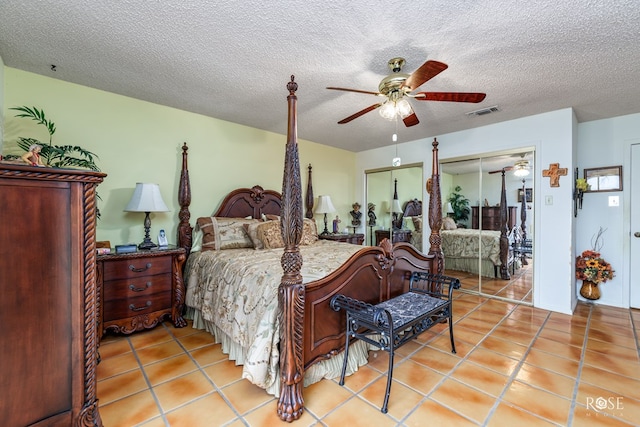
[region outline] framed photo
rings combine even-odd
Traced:
[[[622,166],[609,166],[611,167],[592,168],[584,169],[584,176],[589,186],[588,192],[622,191]]]
[[[528,203],[532,203],[532,197],[533,189],[531,188],[525,188],[524,193],[526,193],[526,197],[525,201]],[[523,193],[523,189],[518,189],[518,202],[521,203],[523,198]]]

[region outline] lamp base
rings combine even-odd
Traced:
[[[146,239],[138,245],[138,249],[143,250],[150,250],[158,247],[158,245],[153,242],[149,239],[144,238]]]

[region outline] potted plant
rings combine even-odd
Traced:
[[[580,291],[580,295],[589,300],[596,300],[600,298],[600,292],[598,285],[607,281],[614,277],[614,271],[609,263],[602,258],[599,251],[602,246],[600,239],[604,231],[601,227],[593,242],[592,249],[583,251],[576,259],[576,278],[583,281]]]
[[[43,144],[38,139],[19,137],[17,143],[19,147],[27,152],[35,145],[41,147],[39,154],[44,160],[44,164],[51,167],[62,168],[66,167],[87,169],[95,171],[100,171],[95,162],[97,156],[93,153],[79,146],[63,145],[61,146],[52,144],[52,137],[55,132],[56,128],[54,123],[46,118],[44,111],[35,107],[21,106],[9,108],[21,112],[15,116],[20,117],[29,118],[46,127],[49,134],[49,139],[48,144]]]
[[[459,192],[463,189],[459,186],[456,186],[453,192],[449,195],[448,201],[451,205],[453,212],[452,217],[456,223],[467,220],[471,211],[470,208],[470,200],[466,198]]]

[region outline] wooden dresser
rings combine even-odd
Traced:
[[[494,206],[489,207],[482,207],[482,229],[487,230],[493,230],[500,231],[500,207]],[[516,217],[517,213],[517,206],[511,206],[507,208],[508,217],[507,222],[508,230],[511,230],[516,225],[517,219]],[[479,214],[480,210],[479,206],[471,206],[472,214],[471,228],[479,230],[480,221]]]
[[[411,239],[411,230],[405,229],[394,229],[393,232],[393,236],[392,243],[401,242],[405,242],[410,243]],[[389,230],[375,230],[376,246],[380,244],[381,241],[385,238],[390,239],[390,234]]]
[[[95,270],[96,188],[106,174],[74,170],[45,168],[0,163],[0,320],[2,335],[0,349],[0,418],[2,426],[102,426],[96,398],[97,332],[96,281]]]
[[[100,336],[109,330],[126,334],[153,327],[165,318],[170,318],[176,327],[185,327],[187,322],[181,317],[184,304],[185,290],[182,278],[182,267],[186,258],[184,248],[171,248],[169,249],[140,251],[133,253],[100,255],[97,259],[97,274],[100,305],[99,330]]]

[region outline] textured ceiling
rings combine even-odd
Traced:
[[[366,0],[338,1],[190,0],[170,1],[148,0],[36,0],[32,1],[2,0],[0,4],[0,55],[7,66],[282,134],[286,133],[286,84],[293,73],[298,83],[298,137],[356,152],[389,144],[397,126],[373,111],[343,126],[336,122],[378,101],[373,95],[325,90],[328,85],[376,91],[380,80],[388,74],[387,60],[400,55],[408,60],[404,70],[410,73],[428,59],[445,62],[449,68],[420,87],[420,91],[452,91],[487,92],[487,98],[480,104],[411,101],[421,124],[407,129],[400,122],[399,143],[573,106],[579,122],[640,112],[640,7],[637,0],[597,0],[533,1],[493,0],[376,1]],[[472,118],[464,113],[498,104],[500,112]]]

